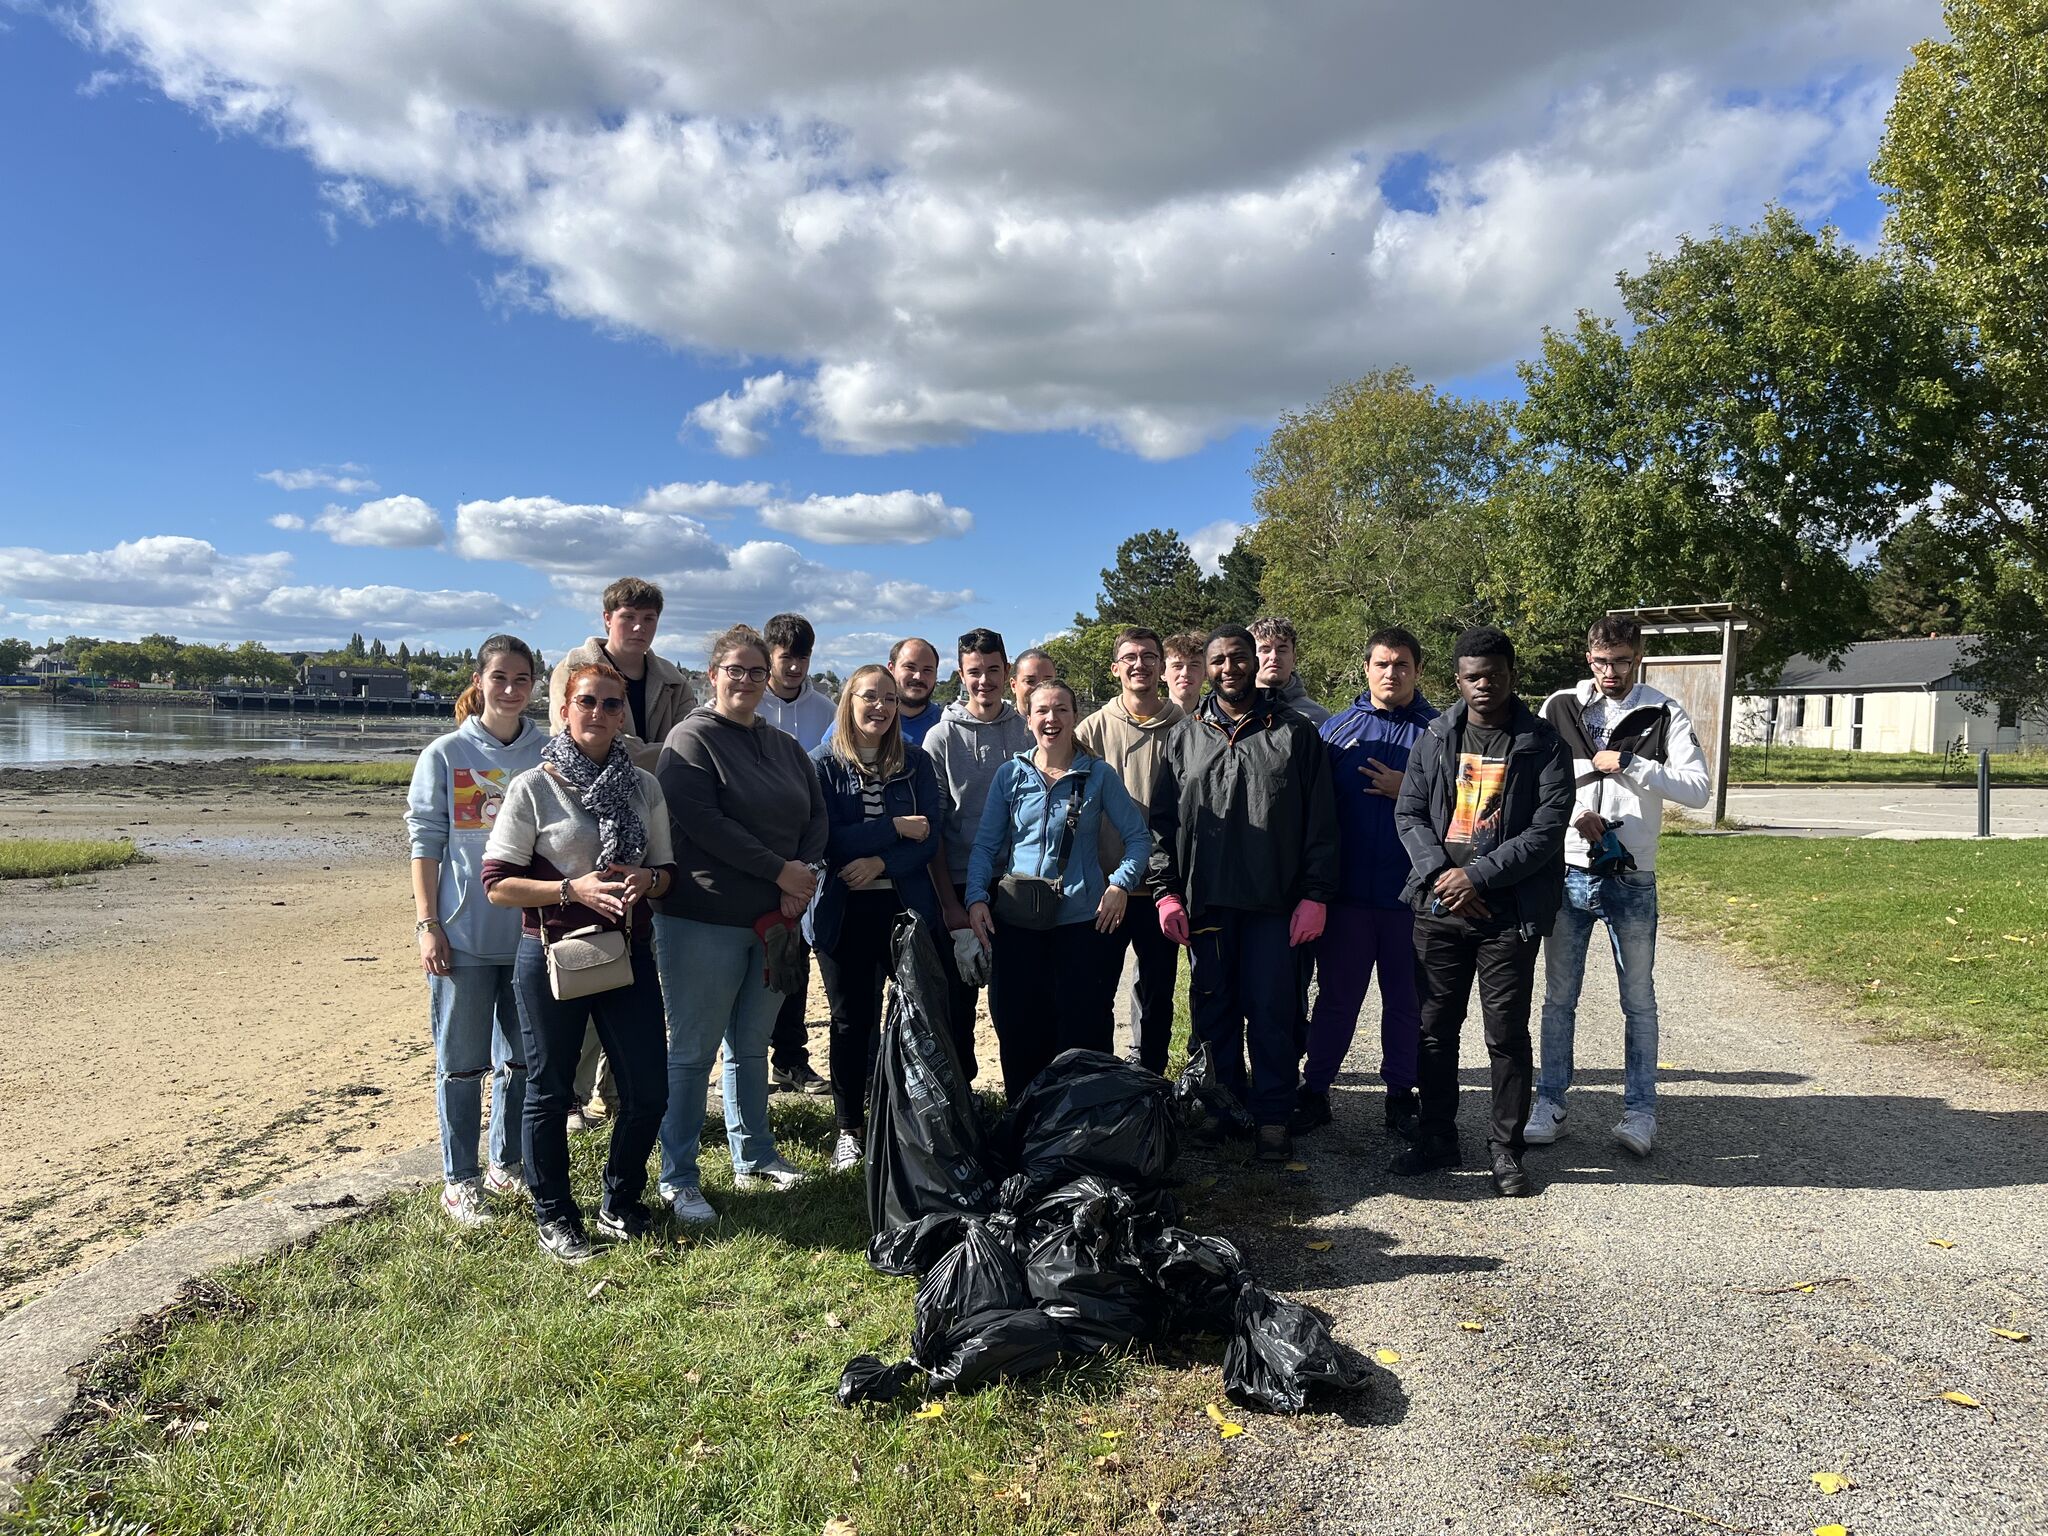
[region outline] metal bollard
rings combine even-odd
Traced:
[[[1978,837],[1987,838],[1991,836],[1990,825],[1990,755],[1988,749],[1980,749],[1977,768]]]

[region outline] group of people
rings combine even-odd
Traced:
[[[1364,648],[1365,692],[1334,717],[1305,695],[1284,618],[1166,638],[1136,625],[1115,637],[1116,698],[1085,717],[1051,657],[975,627],[956,640],[957,699],[938,706],[939,649],[910,636],[826,697],[809,679],[814,629],[793,613],[724,631],[711,646],[708,703],[651,646],[663,608],[658,587],[628,578],[605,590],[603,631],[552,669],[549,731],[524,717],[540,662],[516,637],[487,639],[451,731],[421,753],[408,803],[417,927],[432,1009],[447,1215],[464,1224],[490,1219],[486,1195],[531,1191],[543,1249],[570,1263],[590,1255],[590,1235],[569,1185],[568,1129],[603,1112],[614,1120],[595,1228],[618,1240],[649,1231],[646,1162],[659,1143],[659,1196],[682,1222],[713,1221],[697,1161],[712,1063],[723,1052],[723,1108],[736,1188],[790,1189],[804,1177],[778,1154],[766,1109],[771,1087],[831,1095],[841,1170],[865,1157],[865,1097],[898,915],[914,911],[941,941],[947,1028],[970,1081],[978,1074],[975,1016],[985,986],[1005,1095],[1013,1099],[1064,1049],[1114,1050],[1119,978],[1134,972],[1130,1058],[1165,1071],[1181,951],[1189,955],[1192,1034],[1245,1111],[1214,1130],[1251,1138],[1260,1161],[1291,1159],[1294,1137],[1331,1123],[1330,1095],[1377,973],[1387,1127],[1407,1138],[1395,1174],[1455,1167],[1458,1033],[1476,981],[1491,1068],[1490,1175],[1502,1195],[1532,1193],[1523,1151],[1565,1134],[1577,1003],[1592,927],[1607,925],[1627,1029],[1622,1146],[1646,1156],[1656,1141],[1655,854],[1664,801],[1704,804],[1708,777],[1690,722],[1677,702],[1640,682],[1641,633],[1627,618],[1602,618],[1588,634],[1589,678],[1531,711],[1517,696],[1514,646],[1498,629],[1469,629],[1455,645],[1456,700],[1440,713],[1417,690],[1423,647],[1402,628],[1381,629]],[[813,952],[830,1009],[828,1074],[811,1068],[804,1022]],[[1540,1076],[1528,1027],[1538,953],[1547,961]],[[484,1077],[494,1084],[488,1153],[479,1160]]]

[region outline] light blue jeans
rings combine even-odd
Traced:
[[[1537,1096],[1561,1106],[1572,1079],[1576,1010],[1582,988],[1590,936],[1596,923],[1605,923],[1619,979],[1620,1003],[1624,1018],[1624,1109],[1655,1115],[1659,1020],[1653,976],[1657,930],[1657,896],[1655,874],[1628,870],[1616,876],[1596,876],[1576,868],[1567,869],[1564,901],[1552,930],[1544,942],[1545,992],[1541,1020],[1541,1061],[1536,1084]]]
[[[448,974],[428,976],[431,1026],[436,1055],[436,1093],[445,1182],[456,1183],[479,1178],[478,1156],[482,1117],[482,1082],[487,1069],[491,1074],[493,1111],[490,1129],[490,1162],[519,1164],[526,1076],[511,964],[466,963],[457,955]]]
[[[662,1189],[699,1185],[698,1152],[706,1113],[710,1067],[722,1043],[725,1049],[722,1088],[729,1145],[735,1172],[750,1172],[777,1156],[768,1117],[767,1051],[783,995],[768,988],[764,982],[765,952],[752,929],[654,914],[654,946],[669,1027],[669,1097],[660,1133]]]

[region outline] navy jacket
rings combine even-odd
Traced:
[[[902,905],[922,917],[934,932],[942,932],[938,901],[929,868],[942,843],[944,806],[931,760],[920,748],[905,742],[905,768],[883,784],[884,818],[865,820],[860,787],[850,766],[833,752],[829,740],[811,752],[827,813],[826,873],[804,920],[805,937],[817,949],[829,954],[837,951],[849,889],[836,873],[849,862],[862,857],[880,857]],[[893,817],[923,815],[931,822],[931,832],[922,842],[904,838],[894,830]]]
[[[1338,901],[1347,906],[1399,910],[1407,906],[1401,894],[1410,873],[1409,857],[1394,822],[1395,800],[1373,792],[1364,770],[1369,757],[1396,771],[1406,771],[1411,749],[1439,712],[1418,692],[1404,708],[1385,711],[1374,704],[1369,692],[1361,693],[1350,708],[1324,722],[1320,731],[1329,753],[1339,832],[1340,860]]]

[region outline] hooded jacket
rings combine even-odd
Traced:
[[[1398,910],[1407,907],[1402,893],[1410,871],[1409,858],[1395,825],[1395,799],[1373,792],[1365,770],[1368,758],[1405,773],[1415,743],[1439,713],[1418,691],[1406,706],[1389,710],[1376,706],[1369,691],[1360,694],[1350,708],[1327,720],[1320,733],[1329,753],[1341,851],[1340,903],[1348,906]]]
[[[967,867],[966,903],[988,902],[997,880],[1006,873],[1061,879],[1062,893],[1057,920],[1059,925],[1094,921],[1107,882],[1129,892],[1140,890],[1151,842],[1144,820],[1117,775],[1092,755],[1077,750],[1069,771],[1049,787],[1028,748],[1000,766],[991,786]],[[1122,846],[1122,859],[1106,877],[1094,854],[1107,824]],[[1078,797],[1081,807],[1062,880],[1058,856],[1069,806]]]
[[[1196,712],[1170,734],[1149,813],[1154,844],[1147,879],[1154,897],[1176,895],[1196,921],[1211,907],[1288,914],[1303,898],[1329,903],[1339,892],[1337,824],[1326,748],[1307,718],[1278,699],[1272,690],[1262,690],[1244,719],[1232,722],[1213,693],[1204,696]]]
[[[756,715],[792,736],[807,753],[812,752],[826,737],[836,722],[836,702],[818,690],[807,677],[796,699],[783,701],[771,687],[764,690]]]
[[[1587,809],[1620,824],[1618,834],[1639,872],[1653,873],[1665,800],[1696,809],[1705,806],[1712,793],[1706,763],[1691,722],[1683,707],[1661,691],[1639,682],[1619,704],[1603,745],[1623,753],[1623,766],[1611,775],[1594,770],[1591,759],[1602,744],[1594,742],[1585,723],[1585,712],[1598,698],[1597,684],[1590,678],[1550,696],[1542,707],[1542,718],[1557,729],[1571,751],[1577,793],[1572,817]],[[1568,865],[1584,870],[1590,863],[1589,844],[1574,825],[1567,828],[1564,857]]]
[[[1331,718],[1330,711],[1308,695],[1298,673],[1289,678],[1287,683],[1274,690],[1280,702],[1304,715],[1319,728]]]
[[[698,705],[693,690],[682,669],[650,649],[646,655],[645,686],[646,720],[639,722],[644,728],[644,736],[622,731],[620,737],[637,767],[653,771],[666,737]],[[567,684],[577,667],[606,660],[603,636],[596,636],[568,652],[550,673],[548,717],[550,733],[558,733],[564,728]]]
[[[975,717],[964,702],[958,700],[946,706],[941,719],[924,738],[923,749],[932,761],[945,802],[944,850],[951,879],[964,885],[970,856],[985,801],[997,770],[1015,754],[1033,749],[1029,726],[1006,699],[995,721],[984,722]]]
[[[816,767],[791,736],[759,719],[742,726],[707,706],[698,708],[672,730],[663,745],[655,773],[670,814],[677,871],[671,890],[654,904],[661,914],[728,926],[750,926],[779,907],[781,893],[776,883],[785,862],[818,863],[827,843],[827,819]]]
[[[826,872],[804,921],[805,938],[825,954],[836,952],[850,890],[837,872],[857,858],[880,857],[885,874],[905,908],[923,917],[934,933],[940,930],[939,904],[929,868],[938,850],[942,799],[931,761],[921,749],[906,742],[904,767],[882,783],[884,817],[868,821],[854,769],[827,744],[820,744],[810,755],[817,773],[827,817]],[[930,834],[922,840],[907,839],[895,831],[894,817],[925,815],[932,823]]]
[[[1573,802],[1571,756],[1557,732],[1515,699],[1506,727],[1511,737],[1501,795],[1501,840],[1495,848],[1465,864],[1466,874],[1494,914],[1493,927],[1515,927],[1527,938],[1548,935],[1563,899],[1564,837]],[[1395,811],[1395,822],[1412,867],[1402,895],[1419,914],[1428,913],[1437,876],[1452,863],[1443,841],[1453,815],[1459,751],[1468,708],[1461,698],[1433,721],[1412,750]]]
[[[405,815],[413,859],[431,859],[440,865],[436,913],[457,963],[511,964],[516,954],[522,927],[518,909],[490,906],[482,877],[483,854],[509,784],[517,775],[538,766],[548,734],[525,718],[512,744],[501,743],[484,727],[480,717],[473,716],[423,749],[413,771]]]
[[[1120,696],[1082,720],[1075,730],[1076,746],[1101,760],[1118,775],[1139,811],[1149,819],[1152,795],[1171,729],[1187,717],[1178,705],[1163,698],[1151,716],[1142,719],[1132,714]],[[1110,871],[1120,862],[1121,844],[1106,830],[1098,849],[1103,870]]]

